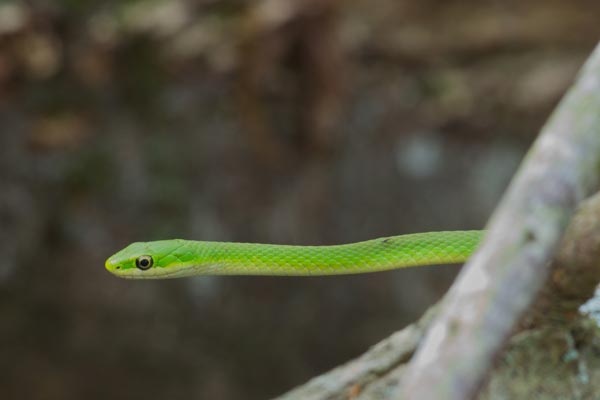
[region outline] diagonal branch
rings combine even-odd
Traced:
[[[493,364],[494,358],[507,340],[512,330],[534,300],[550,272],[550,261],[573,210],[598,184],[600,172],[600,46],[598,46],[585,65],[578,80],[557,108],[537,139],[491,220],[488,232],[480,248],[467,264],[446,296],[440,314],[432,325],[409,367],[404,383],[402,399],[470,399],[477,393]]]

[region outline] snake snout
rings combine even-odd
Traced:
[[[114,273],[121,268],[120,262],[112,257],[111,257],[107,259],[105,263],[105,267],[109,272]]]

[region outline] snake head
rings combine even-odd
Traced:
[[[122,278],[150,279],[155,278],[166,278],[174,276],[173,272],[183,265],[186,257],[185,241],[178,239],[172,240],[149,242],[139,242],[133,243],[108,258],[105,263],[106,269],[113,274]]]

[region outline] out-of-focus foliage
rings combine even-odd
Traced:
[[[178,237],[203,239],[315,244],[338,243],[407,232],[482,227],[532,138],[599,37],[600,4],[588,1],[418,1],[264,0],[260,1],[174,0],[96,2],[66,1],[0,2],[0,316],[0,383],[2,398],[53,399],[155,398],[258,399],[272,396],[350,358],[416,317],[443,292],[457,267],[428,268],[349,277],[293,279],[224,277],[155,282],[120,281],[103,271],[103,259],[131,241]]]

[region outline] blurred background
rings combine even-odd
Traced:
[[[482,228],[532,140],[600,36],[600,3],[589,0],[567,1],[300,0],[0,1],[0,387],[3,399],[262,399],[275,396],[355,356],[417,318],[442,295],[460,267],[442,266],[356,276],[319,278],[213,277],[148,282],[118,280],[104,270],[104,259],[132,241],[175,238],[305,244],[333,244],[417,231]]]

